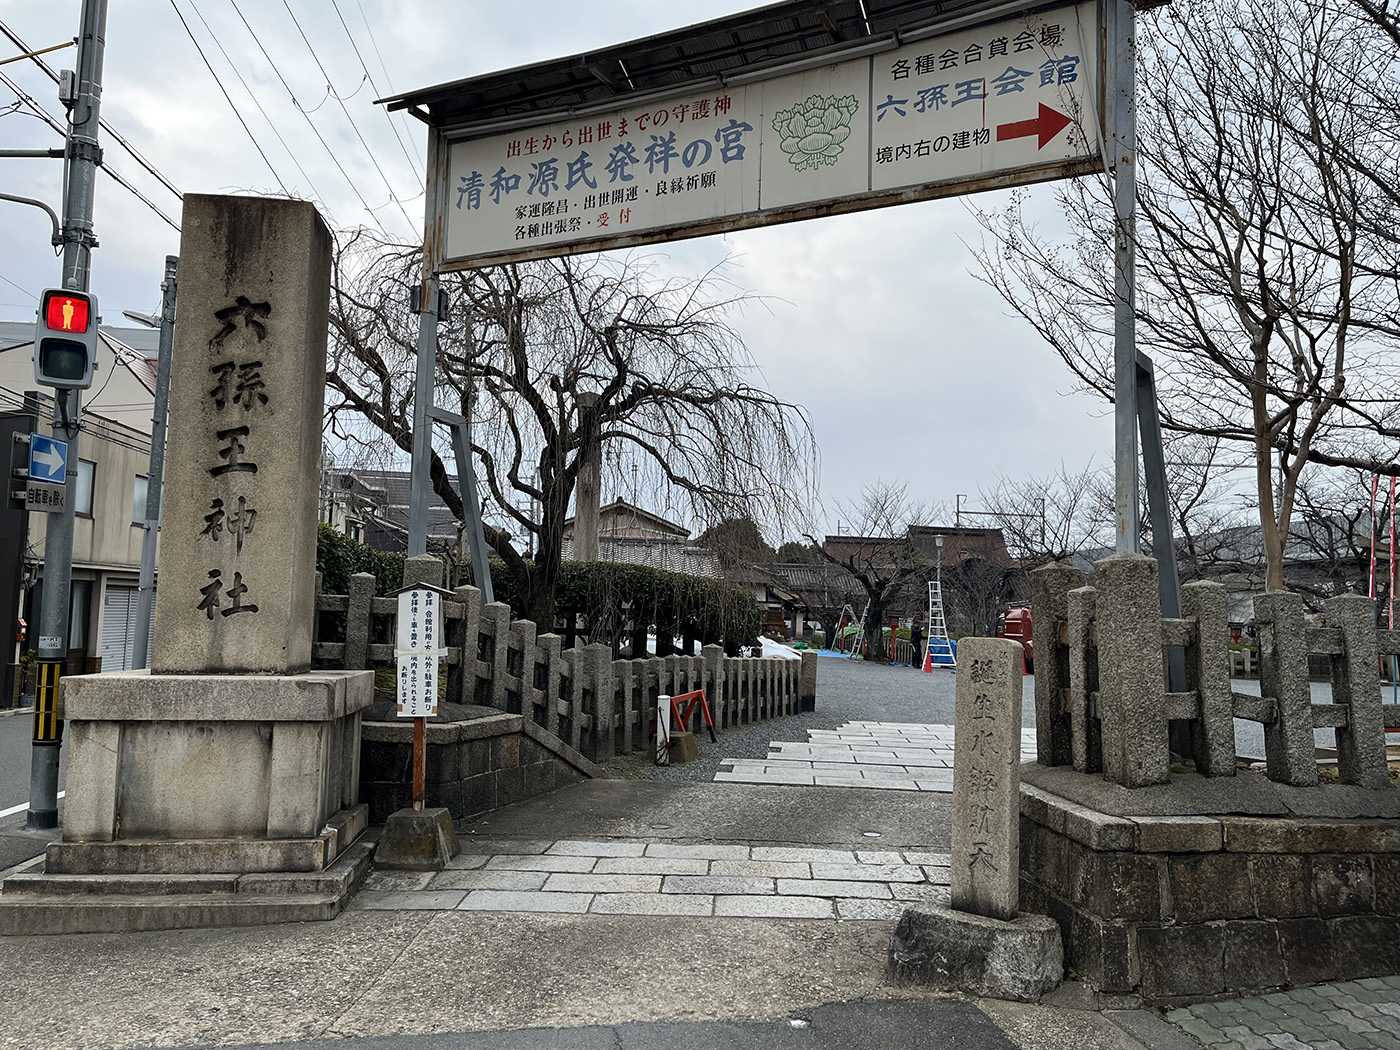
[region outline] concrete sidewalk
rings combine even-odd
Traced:
[[[333,922],[266,927],[0,940],[6,994],[0,997],[0,1047],[65,1048],[248,1044],[373,1037],[375,1047],[761,1046],[823,1048],[904,1045],[957,1046],[975,1050],[1178,1050],[1128,1037],[1109,1017],[1094,1012],[943,997],[885,986],[884,967],[892,919],[843,921],[837,908],[821,919],[539,913],[382,907],[393,890],[366,889],[357,904]],[[632,860],[703,860],[709,880],[714,861],[676,853],[723,853],[722,863],[806,865],[808,881],[839,852],[875,865],[890,859],[939,861],[947,851],[947,798],[870,790],[599,780],[461,825],[468,857],[518,857],[491,871],[527,873],[534,856],[589,864],[591,877],[607,853],[639,854]],[[741,895],[771,901],[779,899],[777,870],[732,878],[764,880],[775,891]],[[537,853],[500,854],[489,843],[533,843]],[[485,871],[489,861],[464,860],[458,878]],[[783,850],[808,849],[808,860],[768,860]],[[421,877],[384,873],[380,883]],[[908,876],[885,862],[881,875]],[[450,891],[459,904],[473,891]],[[885,879],[867,885],[913,885]]]

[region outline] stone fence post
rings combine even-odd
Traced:
[[[1217,583],[1196,580],[1181,587],[1183,616],[1196,621],[1193,640],[1186,650],[1188,682],[1194,686],[1198,697],[1198,714],[1192,725],[1192,740],[1197,772],[1207,776],[1233,776],[1235,772],[1235,734],[1233,712],[1233,692],[1230,679],[1228,629],[1228,596],[1224,587]]]
[[[1382,716],[1374,600],[1360,595],[1340,595],[1328,600],[1323,607],[1324,624],[1341,630],[1344,654],[1331,657],[1333,703],[1347,706],[1347,725],[1335,728],[1339,782],[1373,788],[1390,787],[1384,720]]]
[[[1254,610],[1259,639],[1261,697],[1274,700],[1274,721],[1264,726],[1267,777],[1271,780],[1297,786],[1310,786],[1318,783],[1315,753],[1315,741],[1305,639],[1304,606],[1302,596],[1289,592],[1270,592],[1254,597]]]
[[[1095,563],[1099,686],[1099,705],[1105,777],[1128,788],[1169,782],[1170,776],[1170,748],[1167,717],[1164,709],[1165,677],[1157,561],[1141,554],[1120,553]]]
[[[1031,572],[1037,754],[1037,760],[1044,765],[1065,765],[1073,760],[1070,718],[1065,696],[1070,684],[1068,671],[1060,665],[1059,625],[1068,617],[1068,592],[1084,585],[1084,574],[1066,562],[1052,562]]]
[[[356,573],[350,577],[346,619],[344,667],[348,670],[359,670],[368,667],[368,650],[371,614],[371,604],[376,592],[376,576],[368,573]]]

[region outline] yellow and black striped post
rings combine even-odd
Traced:
[[[62,666],[62,662],[42,662],[37,665],[36,701],[33,725],[33,743],[37,745],[61,745],[63,723],[57,716],[58,689]]]
[[[62,666],[62,661],[40,661],[36,669],[36,686],[32,741],[34,749],[30,804],[26,826],[37,829],[52,829],[58,826],[57,795],[58,763],[54,753],[46,749],[61,747],[63,723],[58,717],[58,695]]]

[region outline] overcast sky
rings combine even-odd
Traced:
[[[679,272],[695,272],[731,256],[735,280],[769,302],[745,314],[739,325],[773,392],[808,409],[820,444],[827,527],[836,526],[838,501],[855,499],[875,479],[907,482],[914,499],[952,506],[957,492],[975,496],[1001,473],[1017,477],[1112,460],[1112,422],[1101,402],[1067,394],[1071,379],[1051,350],[971,273],[976,265],[964,243],[980,236],[968,206],[995,207],[1000,196],[934,201],[657,247]],[[288,192],[318,201],[331,223],[378,224],[397,237],[421,234],[423,128],[403,114],[390,119],[371,101],[378,96],[604,46],[756,6],[743,0],[488,3],[471,0],[289,0],[314,55],[280,0],[128,0],[117,0],[109,15],[102,116],[181,192]],[[151,209],[107,177],[99,178],[92,283],[107,323],[123,323],[121,309],[157,310],[164,256],[179,253],[179,235]],[[29,320],[39,290],[60,281],[46,219],[38,210],[0,201],[0,319]],[[78,0],[0,0],[0,18],[35,49],[62,42],[78,32]],[[0,189],[61,205],[61,166],[59,161],[0,159]],[[0,81],[0,147],[54,147],[61,139],[38,119],[9,110],[16,93]],[[178,223],[181,202],[105,134],[105,159]],[[31,62],[0,67],[18,87],[61,120],[55,86]],[[178,8],[252,134],[245,132],[180,22]],[[1039,186],[1031,201],[1052,222],[1049,186]],[[74,66],[71,49],[46,56],[55,69]],[[0,39],[0,59],[18,50]],[[239,19],[236,3],[268,55]]]

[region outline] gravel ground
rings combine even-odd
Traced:
[[[718,743],[712,743],[704,731],[696,736],[701,760],[684,765],[655,767],[650,750],[616,758],[604,765],[610,775],[623,778],[692,781],[711,781],[723,758],[766,758],[771,741],[807,742],[809,729],[834,729],[852,721],[876,721],[953,724],[956,676],[946,670],[927,674],[912,668],[830,657],[819,658],[816,711],[717,731]],[[1033,677],[1024,678],[1023,726],[1034,726]]]

